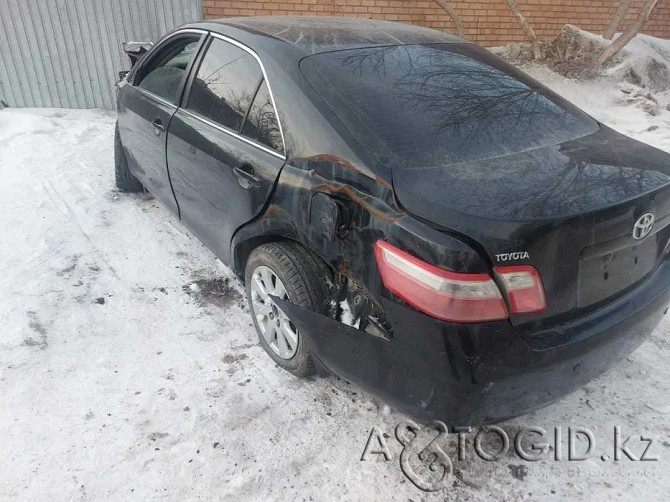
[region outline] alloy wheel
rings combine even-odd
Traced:
[[[251,303],[261,334],[274,353],[283,359],[290,359],[296,354],[298,347],[299,334],[296,328],[285,313],[281,310],[270,296],[272,295],[283,300],[289,300],[288,294],[282,282],[274,271],[266,266],[259,266],[253,271],[251,283]]]

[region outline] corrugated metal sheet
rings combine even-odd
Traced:
[[[186,23],[202,19],[202,0],[0,0],[0,100],[13,107],[114,108],[114,86],[120,70],[129,69],[129,62],[122,49],[122,41],[156,41],[169,30]]]

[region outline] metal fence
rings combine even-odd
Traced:
[[[114,87],[120,70],[129,69],[129,62],[122,49],[122,41],[156,41],[166,32],[182,24],[202,19],[202,0],[0,0],[0,100],[11,107],[115,108]]]

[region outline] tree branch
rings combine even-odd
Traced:
[[[451,18],[455,25],[458,33],[460,37],[465,37],[465,33],[462,21],[460,16],[453,6],[450,5],[447,0],[433,0],[436,4],[440,6]]]
[[[532,53],[534,58],[537,59],[541,58],[542,54],[539,42],[536,35],[534,31],[530,25],[521,13],[517,5],[516,4],[515,0],[506,0],[513,14],[517,19],[530,42],[531,46]]]
[[[660,0],[647,0],[643,6],[637,20],[611,44],[605,49],[598,59],[598,63],[602,65],[606,63],[630,42],[641,30],[659,1]]]
[[[623,0],[619,2],[619,5],[614,15],[606,29],[603,34],[603,37],[608,40],[612,40],[613,37],[626,15],[632,5],[634,0]]]

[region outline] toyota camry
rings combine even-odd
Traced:
[[[670,303],[670,155],[615,132],[483,48],[450,34],[405,24],[358,19],[295,17],[260,17],[201,22],[178,28],[155,45],[136,43],[125,46],[134,65],[118,84],[118,121],[115,136],[115,174],[119,190],[148,190],[242,280],[260,344],[277,365],[298,376],[336,374],[363,387],[397,407],[417,415],[470,424],[500,420],[543,406],[582,386],[634,350],[656,327]]]

